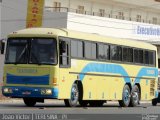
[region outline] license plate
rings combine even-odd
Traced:
[[[27,91],[26,92],[22,92],[23,95],[30,95],[32,93]]]

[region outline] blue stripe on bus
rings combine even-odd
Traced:
[[[86,65],[81,72],[82,73],[95,72],[106,73],[119,74],[123,76],[130,76],[128,74],[122,66],[114,64],[108,64],[94,63],[90,63]],[[128,83],[129,82],[131,82],[130,78],[126,77],[124,79],[124,81]],[[80,74],[80,80],[83,80],[85,76],[84,74]]]
[[[80,80],[83,80],[85,76],[85,74],[82,73],[84,73],[92,72],[107,73],[115,74],[119,74],[123,76],[129,76],[125,69],[121,66],[116,64],[110,64],[94,63],[90,63],[86,65],[81,72],[82,74],[79,75],[80,76]],[[158,75],[158,69],[156,68],[142,68],[139,72],[136,77],[144,77],[142,76],[157,77]],[[126,77],[124,77],[124,81],[127,83],[131,83],[131,82],[130,78]],[[138,78],[136,78],[135,83],[139,83],[140,81],[140,79]],[[155,71],[152,73],[148,72],[150,71]]]
[[[150,77],[158,77],[158,69],[156,68],[142,68],[137,75],[137,77],[149,76]],[[136,78],[134,83],[140,83],[140,79],[138,78]]]
[[[49,85],[49,75],[39,76],[20,76],[9,74],[7,74],[7,81],[6,79],[7,84],[25,84],[40,85]]]

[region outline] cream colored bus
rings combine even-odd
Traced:
[[[18,31],[8,35],[4,73],[4,77],[3,95],[14,98],[23,98],[24,102],[27,106],[33,106],[38,102],[44,102],[44,99],[55,99],[64,100],[66,106],[76,106],[79,104],[82,106],[102,106],[107,100],[117,100],[122,107],[134,106],[138,105],[140,100],[152,100],[158,96],[157,87],[158,74],[157,55],[157,51],[156,47],[150,44],[136,41],[106,37],[98,35],[72,31],[65,29],[41,28],[32,28]]]

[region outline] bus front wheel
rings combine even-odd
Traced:
[[[23,100],[26,106],[31,107],[35,106],[36,102],[36,100],[32,98],[23,98]]]
[[[122,107],[128,107],[130,102],[130,89],[128,85],[125,85],[123,89],[122,98],[122,100],[119,100],[119,105]]]
[[[78,87],[76,83],[75,82],[72,86],[71,91],[71,95],[70,99],[65,99],[64,102],[67,107],[76,107],[79,99],[79,92]]]

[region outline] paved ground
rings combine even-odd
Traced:
[[[32,120],[36,119],[37,120],[41,120],[46,119],[44,120],[50,119],[48,120],[53,120],[56,116],[54,118],[54,115],[58,115],[57,119],[62,119],[62,117],[69,119],[94,119],[92,120],[100,119],[115,120],[153,120],[149,118],[153,116],[154,120],[160,120],[160,105],[159,103],[156,107],[152,106],[150,102],[142,102],[141,105],[140,105],[136,107],[123,108],[119,107],[118,103],[116,102],[109,102],[102,107],[83,107],[69,108],[65,107],[63,101],[51,100],[46,100],[45,103],[40,103],[38,104],[34,107],[27,107],[24,105],[22,100],[1,100],[0,103],[0,119],[5,120],[3,115],[8,114],[26,114],[31,115],[32,118],[33,116]],[[48,116],[52,115],[52,117],[51,118]],[[142,119],[145,118],[147,119]]]

